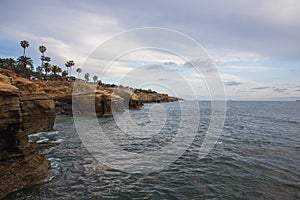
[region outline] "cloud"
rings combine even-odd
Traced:
[[[243,90],[237,90],[237,92],[244,93],[252,93],[256,91]]]
[[[246,63],[257,63],[262,62],[267,60],[268,58],[258,54],[257,53],[249,52],[246,50],[236,50],[225,48],[217,48],[213,49],[209,49],[210,54],[213,58],[214,62],[218,65],[225,65],[224,67],[237,68],[243,67],[256,68],[261,66],[240,66],[236,65],[236,64],[241,62]],[[226,65],[228,65],[230,66],[226,66]]]
[[[261,86],[263,87],[258,87],[250,88],[253,90],[258,90],[269,89],[271,87],[267,86]]]
[[[288,58],[300,59],[299,43],[300,21],[300,14],[298,11],[300,5],[300,1],[290,0],[266,0],[263,2],[256,0],[245,2],[241,2],[229,0],[225,2],[209,1],[191,1],[188,3],[181,1],[176,2],[169,0],[163,2],[154,0],[148,3],[136,1],[129,2],[117,1],[102,1],[88,0],[87,2],[73,1],[72,2],[55,0],[48,2],[41,2],[34,0],[23,2],[12,0],[2,2],[0,16],[3,21],[2,27],[11,26],[18,27],[16,31],[24,30],[28,32],[38,32],[46,36],[53,35],[57,37],[64,37],[64,40],[70,41],[75,38],[84,41],[91,45],[95,45],[95,41],[101,41],[103,34],[108,37],[123,30],[127,30],[132,28],[150,26],[171,28],[186,33],[198,41],[203,41],[211,46],[220,48],[229,49],[238,52],[247,52],[264,57],[281,58],[285,59]],[[11,15],[11,10],[14,10],[15,15]],[[101,35],[99,38],[97,34]]]
[[[229,82],[225,82],[225,85],[230,86],[236,86],[242,84],[241,82],[231,81]]]
[[[245,65],[247,66],[222,66],[222,68],[231,69],[241,70],[254,71],[269,71],[273,69],[271,67],[259,66],[249,66]]]
[[[246,78],[239,76],[231,74],[224,73],[220,73],[220,76],[224,83],[225,82],[233,82],[231,81],[235,82],[246,83],[257,84],[257,83]]]
[[[149,64],[151,65],[147,65],[145,68],[149,70],[159,70],[167,71],[171,70],[163,65],[159,64]]]
[[[256,0],[247,2],[229,1],[222,3],[214,1],[192,1],[187,3],[181,1],[177,2],[169,1],[160,2],[158,10],[157,1],[153,1],[150,3],[143,3],[139,2],[125,3],[119,2],[119,5],[114,9],[116,14],[120,19],[122,24],[128,27],[132,27],[132,23],[127,23],[138,16],[139,20],[133,20],[137,23],[142,23],[147,26],[166,26],[189,33],[198,35],[196,39],[218,46],[234,48],[241,50],[247,50],[268,56],[279,57],[294,57],[299,58],[299,52],[298,50],[299,42],[298,36],[300,24],[299,26],[300,13],[296,9],[300,7],[298,1],[276,1],[267,0],[262,3]],[[153,17],[154,12],[159,14]],[[257,4],[261,5],[258,9]],[[105,3],[109,5],[114,3]]]
[[[216,71],[218,69],[215,66],[215,65],[212,60],[213,59],[208,58],[200,59],[201,58],[186,62],[181,66],[187,68],[191,68],[196,69],[203,73],[208,73]]]
[[[280,93],[282,93],[288,90],[286,89],[288,88],[274,88],[273,91]]]
[[[163,63],[164,65],[173,66],[178,66],[179,64],[175,62],[171,61],[168,61]]]
[[[160,78],[157,80],[162,81],[168,81],[170,79],[164,78]]]

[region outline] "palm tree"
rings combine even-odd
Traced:
[[[79,75],[82,71],[82,69],[81,68],[77,68],[76,71],[78,73],[78,77],[79,79]]]
[[[13,70],[15,69],[15,65],[16,61],[12,58],[8,58],[6,62],[7,62],[8,69]]]
[[[45,51],[46,53],[47,48],[45,46],[41,45],[40,47],[39,45],[39,50],[42,54],[43,56]]]
[[[98,76],[94,75],[96,76],[93,76],[93,80],[95,84],[96,83],[98,79]]]
[[[51,58],[46,56],[42,55],[40,59],[41,59],[42,63],[41,67],[42,65],[43,67],[43,63],[46,62],[50,62],[51,60]]]
[[[45,71],[46,75],[47,77],[47,75],[51,70],[51,64],[47,62],[43,64],[45,65],[43,67]]]
[[[47,56],[45,56],[43,57],[44,61],[49,62],[51,61],[51,58]]]
[[[5,66],[5,59],[0,58],[0,66],[1,68]]]
[[[68,73],[65,69],[62,73],[62,77],[65,79],[68,74]]]
[[[62,72],[62,69],[57,65],[53,65],[51,69],[51,71],[54,75],[56,81],[57,79],[57,74]]]
[[[7,58],[1,59],[0,57],[0,67],[6,69],[13,70],[15,69],[15,65],[16,61],[12,58]]]
[[[71,75],[71,67],[75,65],[74,61],[72,60],[70,60],[66,62],[65,65],[67,68],[67,69],[70,68],[70,77]]]
[[[44,58],[44,54],[46,51],[47,50],[45,46],[41,45],[40,47],[39,45],[39,50],[42,54],[41,59],[42,63],[41,66],[43,66]]]
[[[38,73],[38,78],[41,78],[43,69],[43,67],[39,66],[36,68],[36,72]]]
[[[62,76],[67,76],[68,74],[66,70],[65,70],[62,72]]]
[[[33,60],[29,57],[24,56],[20,56],[17,60],[17,63],[16,63],[18,67],[22,73],[24,75],[25,75],[25,71],[27,71],[27,66],[30,66],[31,71],[33,68]]]
[[[29,46],[29,42],[25,40],[24,40],[20,42],[20,44],[24,50],[23,52],[23,56],[25,56],[25,49]]]
[[[87,83],[89,80],[90,74],[88,73],[87,72],[84,76],[84,78],[86,81]]]

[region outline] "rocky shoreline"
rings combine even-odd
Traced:
[[[174,97],[170,97],[166,94],[137,92],[127,88],[116,88],[88,83],[63,82],[59,81],[30,81],[8,70],[0,70],[0,150],[0,198],[13,191],[43,182],[47,178],[50,167],[50,163],[44,156],[39,154],[37,144],[28,140],[28,135],[40,132],[52,130],[56,115],[72,115],[72,99],[74,96],[79,99],[73,106],[80,115],[89,112],[89,108],[83,106],[86,100],[92,98],[96,104],[91,111],[95,111],[98,117],[112,115],[113,112],[122,112],[126,109],[138,109],[142,107],[143,103],[160,102],[168,102],[181,100]],[[73,92],[74,84],[80,84],[75,86],[80,90]]]
[[[34,83],[20,77],[15,74],[5,70],[1,70],[0,75],[0,116],[1,120],[0,127],[0,198],[5,196],[8,193],[15,190],[32,185],[37,184],[47,178],[50,167],[50,163],[44,156],[39,154],[37,144],[28,141],[28,135],[34,133],[44,131],[49,131],[53,128],[55,117],[54,101],[43,91],[36,87]]]

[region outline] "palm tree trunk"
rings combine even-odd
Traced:
[[[25,47],[23,51],[23,56],[25,56]]]
[[[44,53],[42,53],[42,59],[43,57],[41,67],[43,67],[44,59]]]

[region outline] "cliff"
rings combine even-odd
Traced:
[[[166,94],[152,93],[136,93],[138,99],[144,103],[154,103],[171,102],[177,101],[179,100],[183,100],[175,97],[171,97]]]
[[[120,90],[107,87],[103,87],[96,85],[92,83],[74,82],[48,81],[34,81],[35,86],[39,88],[50,96],[50,98],[54,100],[57,115],[72,115],[72,100],[76,99],[74,107],[76,111],[77,111],[83,114],[92,109],[85,107],[86,102],[90,102],[91,98],[95,98],[92,100],[96,103],[93,105],[86,105],[89,106],[95,106],[93,109],[99,117],[104,116],[108,116],[113,114],[113,112],[122,112],[126,109],[131,108],[138,108],[142,107],[142,103],[137,96],[128,90],[124,89]],[[76,91],[72,90],[76,87]]]
[[[0,198],[12,191],[35,184],[42,182],[47,177],[50,166],[50,162],[43,156],[38,153],[38,148],[37,144],[28,141],[28,135],[38,132],[51,130],[54,124],[55,116],[54,102],[46,93],[38,88],[34,83],[22,78],[11,72],[6,70],[0,70],[0,140]]]

